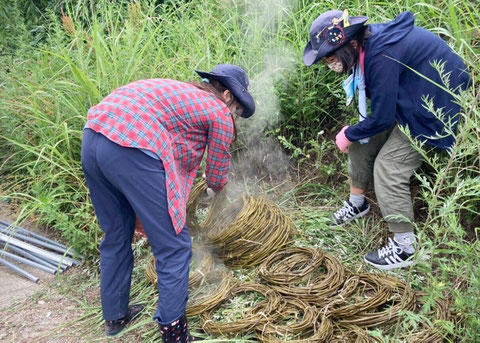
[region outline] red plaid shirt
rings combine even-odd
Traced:
[[[233,121],[228,107],[213,95],[187,83],[165,79],[148,79],[134,82],[115,90],[98,104],[88,111],[86,127],[100,133],[121,146],[145,149],[153,152],[163,161],[166,177],[166,186],[170,217],[177,234],[181,232],[186,222],[186,203],[204,153],[205,148],[208,144],[206,165],[207,185],[216,191],[220,190],[226,185],[230,158],[229,148],[234,134]]]

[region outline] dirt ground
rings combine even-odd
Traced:
[[[35,343],[112,342],[142,342],[141,333],[133,332],[123,335],[123,337],[107,339],[103,331],[103,322],[101,317],[98,280],[91,276],[92,271],[82,265],[71,267],[59,276],[53,275],[19,263],[14,263],[40,279],[36,284],[4,266],[0,265],[0,342]],[[52,237],[51,231],[36,227],[33,222],[22,223],[22,227],[36,232],[54,240],[61,242],[60,237]],[[13,222],[16,216],[0,202],[0,219],[9,222]],[[94,327],[90,327],[83,321],[85,317],[94,323]],[[148,320],[149,315],[145,314],[143,318]]]
[[[64,280],[74,278],[76,273],[81,273],[81,267],[72,267],[66,271],[59,277],[20,263],[14,263],[40,280],[36,283],[18,274],[5,266],[0,265],[0,342],[28,343],[33,342],[82,342],[83,340],[68,334],[69,329],[61,327],[80,317],[83,313],[75,299],[61,289],[68,289]],[[3,202],[0,206],[0,219],[12,223],[17,216]],[[33,222],[22,223],[22,227],[31,230],[55,240],[59,241],[58,237],[53,237],[44,230],[35,226]]]
[[[0,265],[0,323],[0,342],[78,342],[65,336],[53,339],[49,333],[53,329],[57,328],[81,316],[83,312],[78,309],[77,303],[71,298],[60,293],[58,285],[65,276],[78,272],[74,266],[68,270],[59,278],[44,271],[15,262],[15,264],[40,279],[36,283],[18,274],[5,266]],[[12,222],[16,216],[3,203],[0,207],[0,217],[3,221]],[[21,225],[27,229],[48,236],[44,231],[38,228],[30,221]],[[67,334],[69,330],[59,330],[59,336]]]
[[[2,267],[0,271],[0,288],[2,292],[0,303],[0,341],[5,342],[81,342],[76,337],[69,337],[67,328],[56,330],[61,326],[81,316],[83,312],[78,309],[75,301],[64,294],[60,294],[54,285],[57,281],[55,276],[37,270],[33,268],[24,268],[42,279],[37,284],[21,277]]]

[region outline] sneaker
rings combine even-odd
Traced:
[[[377,250],[372,251],[366,254],[364,258],[365,262],[370,264],[377,268],[384,270],[388,270],[405,267],[412,265],[413,261],[412,260],[414,253],[408,253],[396,242],[390,238],[388,240],[388,245]]]
[[[352,205],[349,201],[344,201],[344,206],[338,210],[334,213],[332,218],[333,226],[342,226],[348,223],[353,220],[361,217],[367,214],[370,210],[370,206],[366,198],[364,202],[360,207],[356,207]]]
[[[114,336],[121,332],[125,327],[129,323],[138,317],[138,316],[145,306],[138,304],[128,306],[128,310],[126,315],[122,318],[118,319],[119,320],[106,321],[105,328],[105,333],[109,336]]]

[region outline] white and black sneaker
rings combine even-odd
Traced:
[[[367,214],[370,210],[370,206],[366,198],[364,202],[360,207],[354,207],[350,201],[345,201],[343,207],[338,210],[334,213],[332,218],[333,226],[342,226],[353,220],[361,217]]]
[[[365,262],[370,264],[377,268],[384,270],[388,270],[410,266],[413,262],[413,258],[414,252],[408,254],[402,247],[402,246],[390,238],[388,238],[388,245],[377,250],[372,251],[366,254],[364,258]]]

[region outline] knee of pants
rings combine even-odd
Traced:
[[[348,167],[348,173],[354,187],[361,188],[367,188],[373,178],[373,166],[367,167],[369,166],[362,166],[362,168],[358,168],[358,166],[355,167],[351,162],[349,162]]]
[[[410,191],[410,174],[406,171],[395,167],[395,165],[386,160],[379,159],[375,162],[374,171],[374,185],[376,197],[383,216],[386,216],[392,214],[403,214],[407,217],[413,217],[412,210],[413,212]]]
[[[377,159],[374,164],[373,174],[374,176],[374,184],[376,189],[379,186],[384,186],[388,184],[388,180],[392,178],[388,178],[389,170],[389,169],[384,160],[378,159]]]

